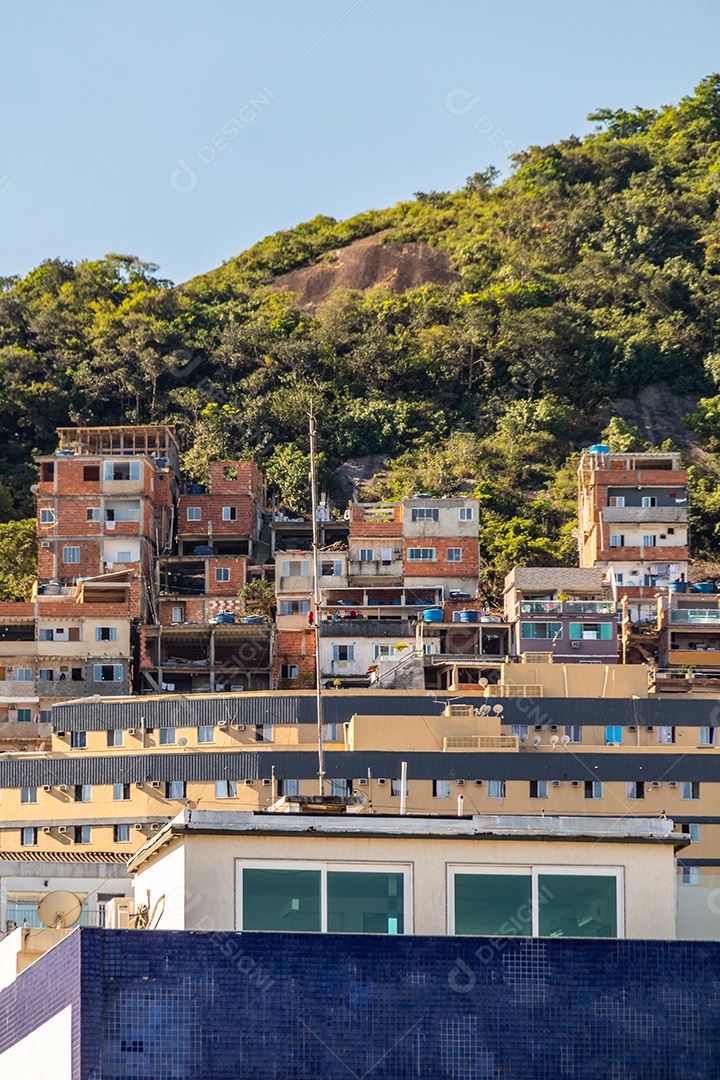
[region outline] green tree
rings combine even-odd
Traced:
[[[30,600],[33,584],[37,577],[37,563],[36,518],[0,524],[0,601],[15,601]]]

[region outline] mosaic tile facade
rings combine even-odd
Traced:
[[[0,995],[0,1052],[69,1003],[74,1002],[75,1080],[356,1080],[649,1080],[715,1080],[720,1074],[720,946],[705,942],[389,937],[380,936],[106,931],[86,929],[67,939]]]

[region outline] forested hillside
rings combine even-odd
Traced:
[[[326,481],[332,488],[341,463],[370,455],[390,463],[365,489],[369,497],[476,489],[485,508],[479,530],[489,589],[512,562],[572,561],[575,453],[610,425],[609,437],[617,449],[641,444],[627,404],[660,383],[654,401],[683,402],[689,414],[681,425],[655,417],[653,441],[674,438],[693,465],[693,533],[696,556],[719,555],[720,345],[720,76],[712,75],[676,106],[594,113],[595,133],[519,153],[511,177],[499,185],[493,169],[474,174],[459,191],[422,193],[388,210],[370,211],[343,223],[322,217],[264,240],[222,267],[176,288],[156,275],[156,268],[122,254],[76,265],[50,260],[23,278],[0,281],[0,522],[31,514],[32,453],[54,450],[56,425],[175,421],[184,437],[186,472],[201,480],[209,456],[258,458],[290,509],[305,499],[308,403],[315,405]],[[427,284],[403,289],[386,271],[376,288],[335,288],[316,303],[289,289],[282,275],[308,265],[329,266],[335,250],[371,236],[421,254],[426,244],[447,256],[428,260]]]

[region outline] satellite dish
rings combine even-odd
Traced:
[[[559,740],[557,735],[552,735],[550,738],[550,743],[554,745],[558,743]]]
[[[528,743],[529,740],[529,736],[527,734],[523,734],[520,738],[520,743],[524,744]]]
[[[38,904],[38,917],[45,927],[64,929],[74,926],[80,918],[82,913],[82,904],[80,900],[74,893],[64,890],[58,890],[46,894]]]
[[[504,713],[504,708],[502,704],[497,704],[492,707],[492,711],[497,715]]]
[[[536,734],[533,738],[533,743],[538,746],[541,742],[541,736],[537,735]]]
[[[31,485],[30,489],[31,493],[37,495],[39,490],[39,486],[36,482],[36,484]]]
[[[187,745],[187,738],[183,737],[178,740],[178,745],[183,746]]]
[[[489,715],[491,710],[490,705],[485,704],[479,707],[479,711],[480,715],[485,716]]]
[[[570,737],[567,735],[563,735],[560,740],[561,744],[565,747],[570,741]]]
[[[488,685],[488,679],[484,677],[482,677],[479,681],[479,685],[485,687]]]

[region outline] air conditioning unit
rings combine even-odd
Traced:
[[[69,785],[65,784],[61,784],[60,786],[59,784],[59,790],[62,792],[68,792],[69,790]]]
[[[151,786],[154,788],[160,788],[162,782],[155,780],[151,782]]]
[[[160,823],[154,822],[156,823],[152,823],[150,827],[153,832],[159,831],[161,827]]]
[[[576,788],[580,787],[581,782],[577,780],[574,780],[570,782],[570,786],[574,788]]]
[[[629,733],[630,732],[636,732],[637,730],[637,726],[635,725],[629,725],[627,729]]]
[[[369,781],[365,778],[359,778],[357,782],[359,786],[367,786],[368,782]]]
[[[651,733],[654,731],[654,727],[652,726],[646,726],[645,729],[645,731]]]
[[[474,785],[478,787],[479,787],[483,786],[484,782],[482,779],[478,779],[474,780]]]
[[[50,834],[51,832],[51,827],[47,826],[46,827],[42,827],[42,832],[45,834]]]
[[[237,730],[239,731],[243,731],[246,729],[246,725],[244,724],[238,724],[237,726]]]
[[[42,541],[40,546],[44,549],[49,549],[51,546],[51,542],[49,541]]]
[[[58,832],[61,834],[66,834],[68,830],[67,826],[62,825],[58,827]]]
[[[144,785],[142,781],[140,781],[135,783],[136,788],[141,789],[142,789]]]
[[[138,831],[142,831],[144,826],[139,823],[134,824],[134,829]]]
[[[65,738],[67,733],[63,731],[59,731],[55,733],[58,738]]]
[[[667,785],[669,789],[670,788],[677,788],[678,784],[678,782],[674,781],[669,781]]]
[[[558,731],[559,729],[558,725],[553,724],[553,725],[550,726],[550,730],[554,732]]]
[[[253,779],[246,778],[244,782],[247,786],[252,786],[254,782]]]
[[[128,730],[128,734],[132,736],[133,736],[137,735],[137,729],[133,728],[129,728]]]
[[[52,786],[50,785],[43,785],[43,791],[48,792],[50,792],[52,790]]]
[[[557,780],[553,780],[552,782],[551,780],[551,786],[554,787],[560,787],[561,785],[561,781]]]
[[[217,726],[220,728],[227,728],[228,726],[228,721],[225,719],[221,719],[220,721],[219,719]]]
[[[231,685],[230,691],[235,693],[244,692],[245,688],[244,685]]]
[[[457,779],[455,782],[457,787],[458,786],[464,786],[465,784],[465,780],[463,779]]]
[[[376,782],[380,785],[386,785],[387,783],[387,779],[385,778],[378,778]]]
[[[262,781],[262,786],[270,786],[271,782],[271,779],[267,778],[263,778]]]
[[[655,782],[651,782],[650,787],[652,788],[656,788],[656,789],[661,787],[661,782],[657,781],[653,781]]]
[[[581,641],[572,641],[571,643],[571,647],[575,649],[579,649],[581,645]]]
[[[109,929],[131,929],[132,925],[131,918],[134,913],[134,899],[127,897],[113,897],[107,903],[105,909],[105,915],[106,927]]]
[[[538,731],[542,731],[543,729],[542,725],[534,725],[533,730]]]

